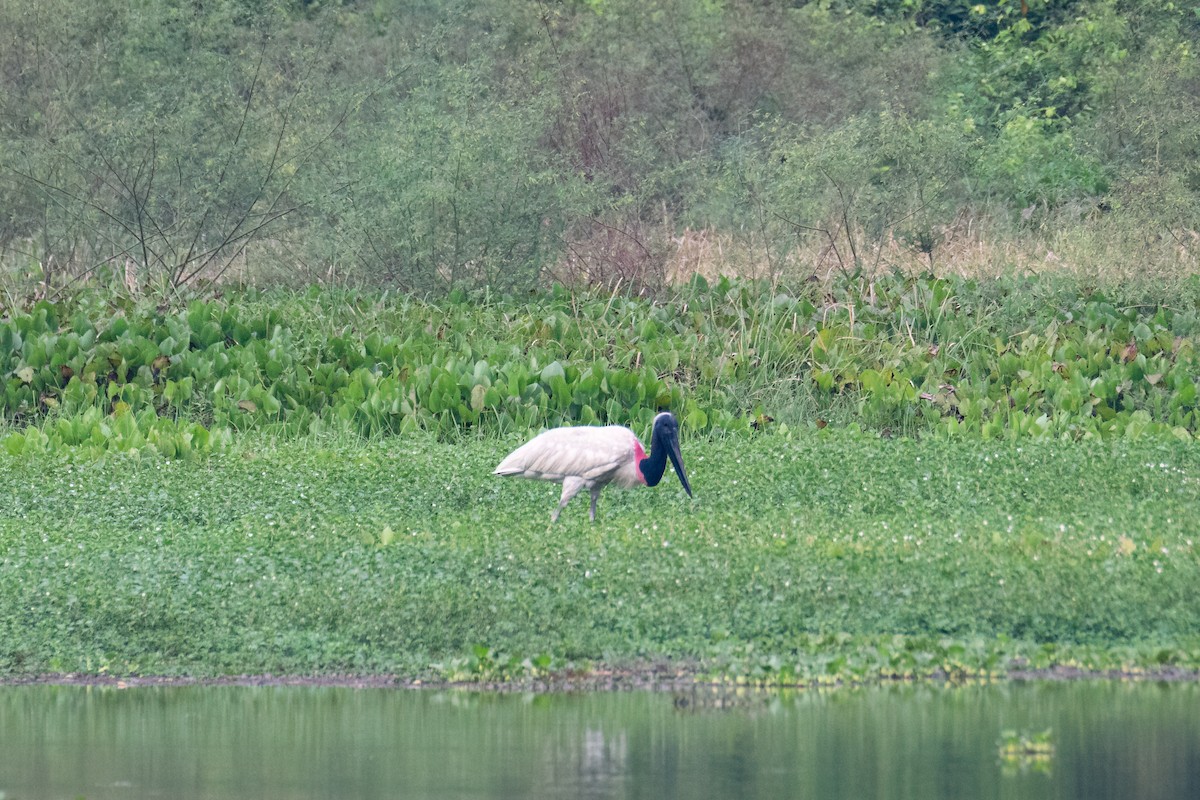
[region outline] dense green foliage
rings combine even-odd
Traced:
[[[1196,126],[1200,17],[1189,4],[1091,0],[823,0],[788,4],[722,0],[584,0],[562,3],[503,0],[308,3],[287,0],[153,3],[0,0],[0,264],[13,291],[70,292],[82,276],[109,272],[132,286],[182,284],[222,274],[265,279],[350,281],[425,291],[463,284],[512,289],[556,279],[654,287],[695,240],[721,243],[707,266],[781,275],[907,265],[974,268],[981,246],[987,267],[1041,261],[1049,247],[1076,268],[1117,272],[1194,269],[1200,199],[1200,126]]]
[[[826,431],[799,436],[683,442],[696,499],[667,484],[654,490],[605,492],[599,524],[590,524],[584,506],[571,506],[556,526],[548,524],[557,486],[492,477],[489,471],[521,437],[442,443],[419,433],[364,445],[341,441],[283,444],[247,434],[229,452],[201,461],[107,458],[0,458],[0,673],[58,671],[218,674],[232,672],[378,672],[463,678],[526,675],[565,665],[667,658],[698,669],[765,680],[869,680],[884,675],[982,675],[1022,666],[1076,665],[1097,668],[1200,667],[1200,559],[1195,544],[1200,462],[1193,445],[1174,441],[992,444],[881,439]]]
[[[70,448],[186,456],[222,448],[234,432],[254,429],[289,438],[328,432],[368,436],[428,430],[442,435],[525,433],[560,424],[618,423],[645,426],[659,408],[672,408],[690,435],[850,425],[893,433],[995,438],[1171,436],[1189,440],[1200,430],[1196,377],[1200,372],[1200,283],[1182,284],[1171,302],[1129,291],[1105,294],[1071,282],[1028,279],[994,280],[891,276],[872,281],[839,279],[827,291],[811,284],[794,293],[763,285],[723,282],[709,288],[700,280],[660,302],[607,295],[558,293],[524,301],[458,293],[441,303],[327,291],[254,293],[192,303],[179,310],[89,296],[57,305],[42,301],[0,323],[1,416],[16,426],[1,439],[10,455]]]
[[[1018,666],[1082,665],[1094,668],[1200,667],[1195,536],[1199,286],[1183,282],[1168,299],[1130,289],[1105,294],[1068,281],[887,276],[875,281],[847,278],[793,293],[759,284],[700,281],[661,301],[561,291],[524,300],[457,293],[438,303],[338,291],[244,293],[172,308],[82,295],[68,303],[38,302],[0,322],[5,421],[0,462],[0,674],[49,670],[101,672],[383,671],[461,679],[530,676],[570,664],[669,658],[698,670],[769,681],[869,680],[884,675],[982,675]],[[491,476],[501,457],[543,425],[615,421],[645,430],[660,405],[679,413],[695,502],[672,485],[631,493],[607,492],[595,527],[580,508],[569,508],[559,526],[546,525],[557,487]]]

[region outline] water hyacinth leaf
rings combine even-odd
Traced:
[[[11,324],[7,324],[0,323],[0,352],[10,352],[15,353],[21,351],[23,347],[23,337],[19,330]]]
[[[1175,395],[1171,402],[1172,408],[1190,408],[1196,406],[1197,402],[1197,395],[1196,384],[1188,378],[1177,390]]]
[[[278,398],[269,392],[261,392],[259,395],[262,406],[265,412],[272,415],[276,415],[281,411],[282,405]]]
[[[603,373],[602,369],[592,365],[583,370],[579,377],[575,387],[576,391],[576,396],[579,402],[585,402],[596,396],[600,391]]]
[[[860,373],[859,380],[864,390],[869,393],[878,393],[882,391],[885,385],[885,378],[880,372],[874,369],[866,369]]]
[[[7,453],[13,456],[19,456],[23,452],[25,443],[25,437],[20,433],[12,433],[7,436],[4,441],[4,446]]]
[[[484,360],[478,360],[474,366],[473,376],[476,384],[482,384],[486,386],[491,386],[493,382],[493,377],[490,364]]]
[[[609,424],[625,424],[626,420],[626,416],[620,404],[614,399],[609,399],[605,406],[605,412],[606,418]]]

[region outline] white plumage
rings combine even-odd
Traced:
[[[590,518],[595,521],[597,499],[602,489],[610,483],[626,488],[658,484],[668,457],[672,460],[686,491],[691,494],[678,450],[678,428],[673,416],[665,412],[656,416],[652,441],[653,452],[648,456],[637,436],[628,428],[619,426],[583,426],[551,429],[539,435],[507,456],[494,471],[496,475],[521,477],[563,483],[563,491],[557,508],[552,514],[552,521],[556,521],[566,504],[583,489],[588,489],[591,495]]]
[[[600,427],[569,427],[549,430],[519,448],[503,460],[494,472],[499,475],[514,475],[558,482],[574,475],[586,481],[602,484],[614,482],[628,489],[643,483],[637,474],[635,458],[644,457],[644,450],[640,442],[630,429],[619,426]]]

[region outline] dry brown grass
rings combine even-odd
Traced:
[[[1193,229],[1131,228],[1096,220],[1060,224],[1053,221],[1006,231],[966,217],[936,231],[931,253],[893,235],[873,243],[860,231],[854,235],[859,267],[867,275],[894,271],[985,278],[1005,275],[1055,273],[1117,282],[1136,277],[1177,278],[1200,273],[1200,233]],[[643,245],[645,253],[662,253],[661,268],[644,268],[643,274],[660,274],[667,284],[685,283],[697,274],[712,282],[722,276],[777,281],[816,279],[824,282],[840,272],[855,271],[848,238],[831,227],[823,242],[817,237],[779,253],[750,238],[714,230],[685,229],[679,233],[656,231],[657,241]],[[589,282],[602,282],[609,263],[601,256],[590,260]]]
[[[546,275],[548,280],[570,286],[594,286],[638,292],[682,284],[699,275],[711,283],[725,277],[788,283],[813,280],[823,283],[857,268],[867,276],[893,271],[984,278],[1018,274],[1062,274],[1109,284],[1134,280],[1169,281],[1200,273],[1200,231],[1191,227],[1140,226],[1110,214],[1078,218],[1033,212],[1016,225],[1000,224],[963,214],[953,224],[933,230],[931,253],[894,234],[873,242],[861,229],[850,236],[833,224],[797,244],[781,246],[756,235],[686,227],[677,232],[668,221],[657,224],[635,221],[609,225],[594,221],[578,228],[565,244],[564,254]],[[307,264],[280,241],[264,240],[237,252],[232,259],[195,277],[192,285],[232,283],[242,285],[291,285],[356,283],[365,279],[351,259],[341,267]],[[59,264],[51,258],[52,269],[5,271],[3,288],[12,296],[54,297],[105,280],[104,271],[87,264]],[[115,282],[132,295],[161,282],[130,260],[113,258]],[[25,257],[21,264],[40,263]]]

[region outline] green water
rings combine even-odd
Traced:
[[[39,798],[809,798],[824,800],[840,798],[1140,798],[1200,799],[1200,686],[1068,682],[964,688],[911,687],[734,696],[632,692],[567,695],[527,695],[342,688],[91,688],[44,686],[0,688],[0,792],[5,800]],[[1048,762],[1019,764],[1001,760],[996,743],[1004,729],[1038,731],[1052,727],[1056,752]]]

